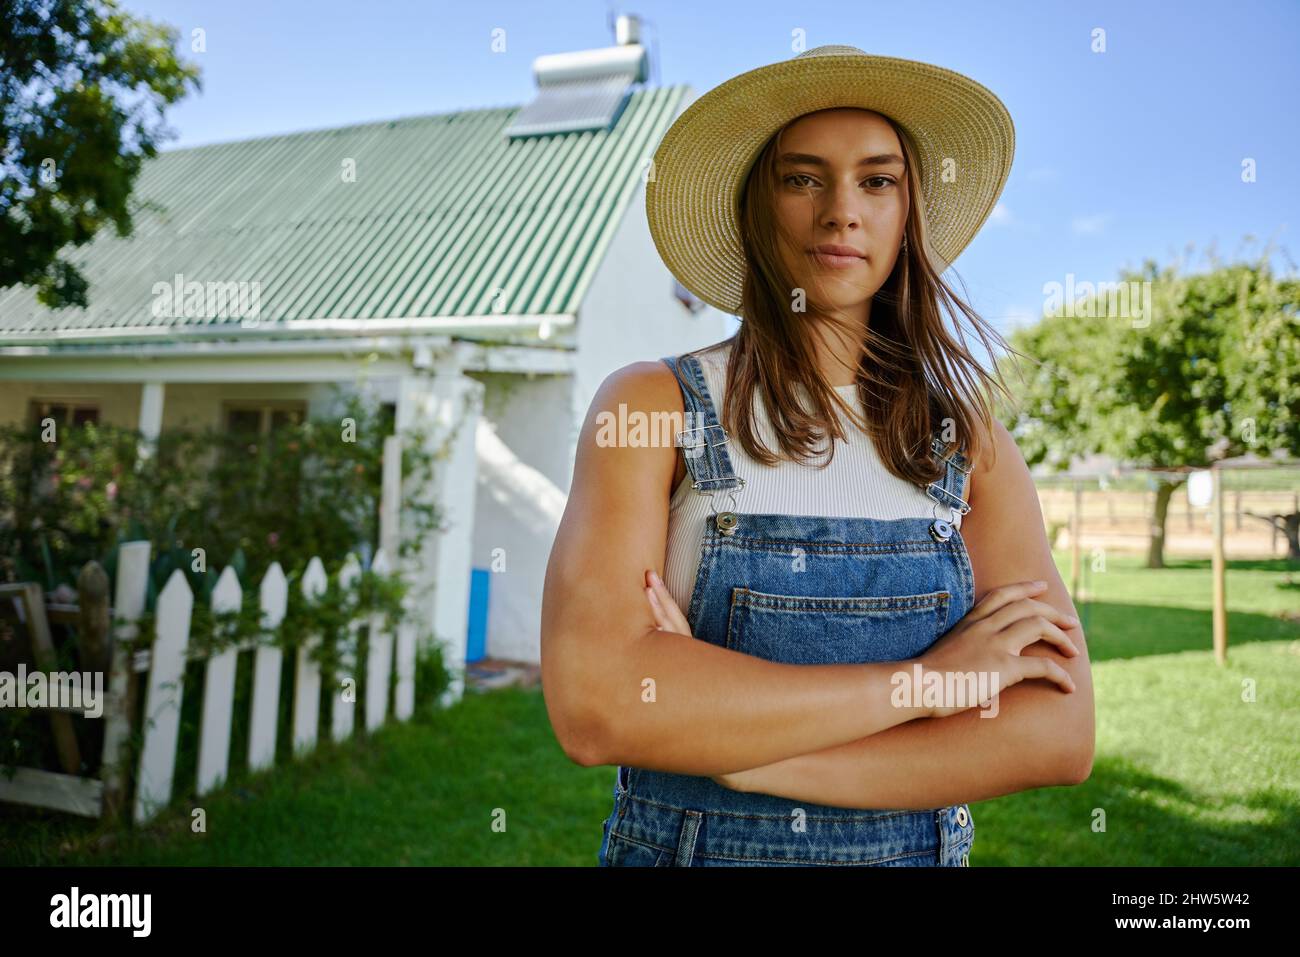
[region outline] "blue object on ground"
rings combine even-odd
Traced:
[[[486,638],[488,609],[490,569],[472,568],[466,658],[466,663],[481,661],[486,655]]]

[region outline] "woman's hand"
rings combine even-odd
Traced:
[[[1056,662],[1045,656],[1020,654],[1023,648],[1043,639],[1068,656],[1078,656],[1079,650],[1061,628],[1079,625],[1078,619],[1062,613],[1053,606],[1028,597],[1044,590],[1046,582],[1017,582],[992,590],[972,608],[962,620],[918,658],[923,673],[934,672],[941,675],[973,673],[977,676],[987,676],[988,698],[1028,678],[1045,678],[1055,683],[1066,693],[1074,692],[1075,685],[1068,672]],[[930,712],[931,717],[946,717],[985,702],[944,701]],[[939,687],[951,687],[945,680]]]
[[[662,581],[653,569],[647,569],[645,575],[645,590],[657,628],[693,637],[689,623]]]

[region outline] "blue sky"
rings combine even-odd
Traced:
[[[738,73],[791,56],[794,31],[802,31],[807,46],[849,44],[876,53],[930,62],[968,74],[1005,101],[1018,130],[1015,164],[993,217],[954,265],[975,309],[1003,332],[1042,313],[1045,283],[1113,281],[1122,267],[1181,259],[1194,269],[1211,247],[1223,258],[1258,253],[1268,239],[1285,249],[1273,257],[1279,270],[1300,259],[1300,125],[1296,101],[1300,86],[1300,3],[1290,0],[1219,3],[1164,0],[992,2],[899,1],[886,3],[660,0],[580,0],[455,3],[378,0],[363,4],[333,0],[226,0],[121,0],[125,10],[206,34],[206,52],[183,54],[203,69],[204,89],[167,112],[168,124],[180,134],[166,148],[459,109],[521,104],[533,96],[532,61],[537,55],[610,45],[614,13],[637,13],[645,22],[656,84],[690,83],[700,93]],[[505,29],[506,51],[491,52],[492,31]],[[1257,181],[1242,182],[1244,158],[1254,159]],[[1106,52],[1092,52],[1093,30],[1105,30]]]

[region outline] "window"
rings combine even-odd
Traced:
[[[223,404],[224,427],[227,431],[263,435],[271,434],[289,424],[299,424],[306,419],[307,402],[298,400],[232,401]]]
[[[289,426],[302,424],[307,418],[307,402],[303,400],[230,400],[222,403],[222,421],[224,429],[233,441],[224,444],[223,454],[230,457],[227,461],[237,463],[248,454],[241,450],[250,445],[258,445],[269,439],[273,444],[276,433]],[[298,500],[300,479],[294,466],[294,474],[280,477],[274,481],[277,499],[286,510],[293,511]],[[264,471],[256,476],[246,472],[247,488],[262,488],[272,478]],[[283,468],[287,461],[278,457],[272,468]]]
[[[29,406],[31,424],[39,429],[46,418],[52,418],[60,429],[69,424],[76,426],[89,422],[98,423],[100,419],[100,411],[97,404],[86,400],[32,399]]]
[[[263,416],[259,410],[253,409],[231,409],[227,411],[226,428],[229,432],[260,434],[262,430],[261,424]]]
[[[51,479],[60,473],[60,467],[55,464],[52,454],[57,447],[59,439],[67,428],[80,426],[88,422],[97,424],[101,418],[97,402],[83,398],[66,399],[56,398],[34,398],[29,401],[29,423],[35,440],[30,475],[30,487],[34,502],[47,502],[59,495]],[[55,425],[52,436],[46,430],[45,419],[52,419]]]

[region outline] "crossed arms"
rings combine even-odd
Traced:
[[[657,628],[640,583],[645,567],[662,571],[669,499],[676,469],[676,450],[670,447],[602,447],[594,440],[600,411],[683,414],[677,381],[662,363],[644,362],[625,367],[604,380],[580,436],[570,496],[547,569],[542,618],[543,689],[552,726],[567,756],[581,765],[625,764],[679,773],[716,775],[730,786],[820,803],[879,808],[927,808],[996,796],[1035,787],[1078,783],[1090,774],[1093,750],[1093,696],[1086,642],[1078,626],[1066,631],[1082,654],[1068,658],[1040,642],[1023,653],[1051,655],[1070,675],[1077,690],[1067,695],[1045,680],[1027,680],[1001,693],[997,718],[981,718],[977,707],[943,719],[900,714],[887,703],[888,685],[880,665],[787,665],[763,660]],[[984,456],[970,477],[970,511],[961,529],[970,554],[977,600],[998,585],[1038,578],[1049,584],[1039,599],[1070,615],[1075,612],[1048,548],[1036,492],[1020,452],[1002,425],[995,424],[996,458]]]

